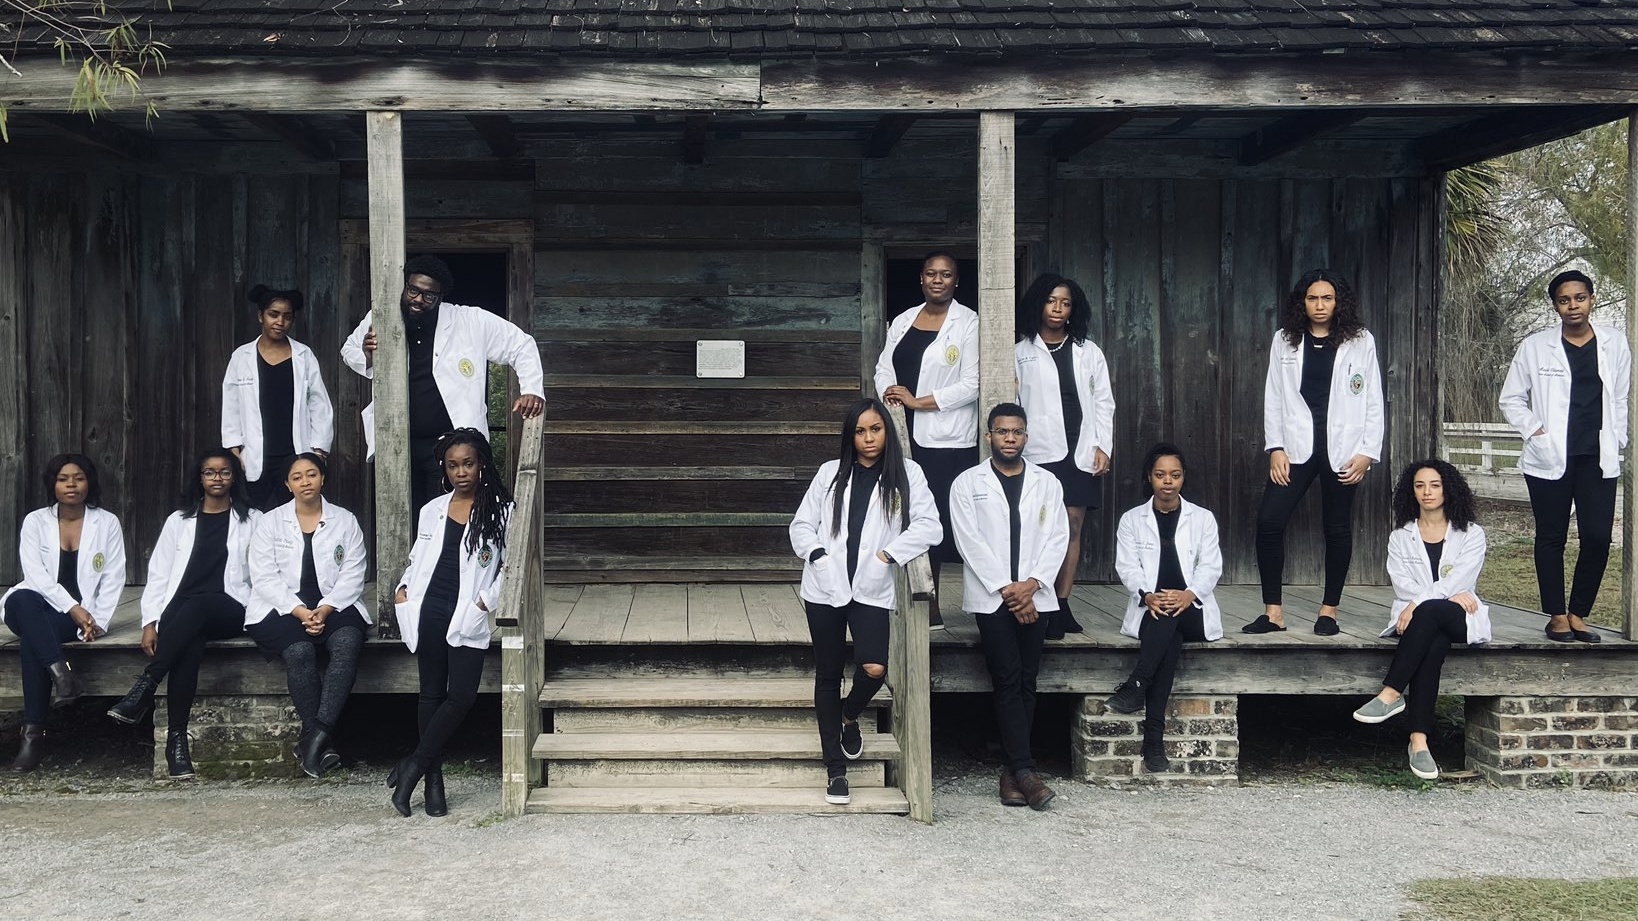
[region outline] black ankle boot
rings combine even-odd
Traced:
[[[63,659],[48,666],[54,697],[51,706],[55,708],[68,704],[82,696],[84,692],[83,685],[78,676],[73,670],[67,660]]]
[[[1150,773],[1165,773],[1171,771],[1171,763],[1165,753],[1163,725],[1158,726],[1149,721],[1144,721],[1143,756],[1144,770]]]
[[[425,801],[425,811],[428,816],[435,817],[441,817],[448,814],[448,807],[445,792],[441,764],[430,766],[425,775],[424,797]]]
[[[339,763],[339,755],[332,762],[325,754],[330,751],[331,741],[330,731],[316,725],[298,744],[297,754],[303,772],[308,776],[316,779]]]
[[[168,730],[165,752],[170,779],[189,779],[195,777],[195,771],[190,755],[186,730]]]
[[[416,788],[421,782],[427,769],[412,754],[398,763],[390,774],[386,784],[394,790],[391,798],[393,806],[402,817],[409,817],[412,813],[410,802]]]
[[[1084,632],[1084,628],[1076,619],[1071,611],[1068,598],[1059,598],[1060,610],[1053,615],[1054,621],[1061,624],[1061,629],[1067,633],[1079,633]]]
[[[19,772],[28,772],[37,768],[44,755],[44,733],[42,724],[24,724],[21,729],[21,744],[17,755],[12,765],[13,770]]]
[[[119,722],[129,725],[139,722],[151,709],[159,682],[144,672],[138,678],[126,695],[107,711],[107,715]]]

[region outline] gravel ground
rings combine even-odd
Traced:
[[[988,772],[974,768],[938,778],[938,823],[931,828],[897,817],[533,817],[496,822],[497,782],[488,776],[451,777],[451,817],[399,819],[377,783],[290,784],[146,786],[122,793],[0,795],[0,918],[161,919],[218,918],[642,918],[856,918],[877,915],[893,919],[1075,918],[1396,919],[1404,909],[1403,887],[1417,878],[1499,874],[1583,878],[1633,875],[1638,869],[1638,796],[1582,792],[1519,792],[1450,785],[1423,794],[1353,785],[1278,784],[1193,791],[1117,792],[1066,782],[1047,813],[999,807]]]

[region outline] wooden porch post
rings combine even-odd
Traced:
[[[1015,241],[1015,121],[1013,112],[984,112],[980,114],[978,156],[978,214],[980,349],[979,425],[982,433],[987,413],[997,403],[1015,399],[1014,327],[1016,246]],[[981,456],[988,457],[987,443],[980,437]]]
[[[1634,524],[1638,513],[1638,502],[1634,495],[1635,478],[1632,460],[1638,424],[1638,413],[1631,409],[1638,406],[1638,377],[1629,391],[1628,442],[1628,460],[1623,466],[1622,579],[1623,634],[1628,639],[1638,638],[1638,599],[1635,595],[1638,579],[1634,575],[1634,567],[1638,565],[1638,527]],[[1628,162],[1626,215],[1628,270],[1625,320],[1629,349],[1638,353],[1638,295],[1638,109],[1633,109],[1627,120]]]
[[[394,583],[407,559],[413,522],[409,519],[410,472],[407,407],[407,359],[404,330],[399,303],[404,284],[405,220],[401,114],[390,111],[366,112],[369,210],[368,215],[372,321],[377,344],[373,359],[376,610],[382,636],[398,636],[393,603]]]

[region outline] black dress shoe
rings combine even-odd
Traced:
[[[427,769],[411,755],[398,763],[390,774],[386,784],[394,790],[390,801],[401,816],[408,817],[412,814],[410,803],[416,787],[419,786]]]
[[[24,724],[21,729],[21,744],[17,755],[12,765],[12,769],[17,772],[29,772],[37,768],[43,757],[44,751],[44,737],[43,724]]]
[[[428,769],[425,775],[424,794],[424,807],[427,815],[433,817],[441,817],[448,814],[448,810],[441,765],[435,765]]]
[[[1084,628],[1076,619],[1071,611],[1068,598],[1059,598],[1059,610],[1053,614],[1053,628],[1060,630],[1064,633],[1079,633],[1084,632]]]
[[[1590,630],[1579,630],[1572,628],[1571,633],[1574,640],[1588,644],[1597,644],[1601,642],[1601,638],[1599,634]]]
[[[1276,624],[1265,614],[1259,615],[1257,619],[1243,626],[1241,632],[1249,634],[1263,634],[1275,632],[1283,632],[1287,630],[1285,626]]]
[[[1574,631],[1570,630],[1560,631],[1553,630],[1550,622],[1545,628],[1546,637],[1551,641],[1565,643],[1574,642],[1577,638]]]
[[[1321,615],[1316,618],[1314,629],[1314,634],[1322,636],[1334,636],[1339,634],[1340,630],[1338,622],[1335,617]]]

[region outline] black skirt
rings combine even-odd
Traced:
[[[962,559],[954,543],[949,506],[950,490],[954,480],[960,473],[977,465],[979,461],[978,446],[959,448],[930,448],[911,443],[911,457],[922,469],[934,498],[943,528],[943,540],[929,551],[929,560],[942,563],[961,563]]]
[[[306,642],[322,646],[331,634],[343,628],[351,626],[368,635],[369,623],[355,604],[348,608],[334,611],[325,619],[323,631],[318,635],[310,635],[295,617],[271,612],[259,622],[248,625],[245,630],[269,660],[279,658],[285,649],[299,642]]]
[[[1059,481],[1063,489],[1065,506],[1095,509],[1099,507],[1099,501],[1101,497],[1101,480],[1076,466],[1072,458],[1066,458],[1059,461],[1038,465],[1043,469],[1053,474]]]

